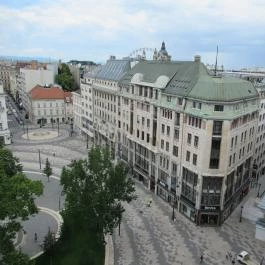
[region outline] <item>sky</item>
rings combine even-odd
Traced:
[[[140,48],[148,48],[146,57],[151,58],[152,49],[160,50],[162,41],[165,42],[168,53],[172,56],[172,60],[192,60],[197,53],[205,64],[215,64],[216,52],[218,45],[218,65],[222,65],[227,69],[237,69],[255,67],[265,67],[265,0],[150,0],[4,0],[0,0],[0,56],[21,56],[44,57],[68,61],[72,59],[83,60],[89,60],[99,63],[105,63],[111,54],[119,58],[126,57],[132,54],[142,53]]]

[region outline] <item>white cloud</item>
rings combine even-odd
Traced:
[[[93,50],[95,54],[102,55],[106,53],[118,53],[126,55],[133,49],[144,47],[160,48],[161,41],[165,39],[169,51],[174,56],[180,55],[192,58],[196,50],[206,53],[215,48],[217,44],[221,45],[230,52],[234,49],[242,50],[246,45],[259,46],[264,45],[263,31],[265,24],[265,1],[261,0],[224,0],[220,1],[212,0],[136,0],[132,1],[122,0],[43,0],[17,9],[0,5],[0,18],[1,22],[0,31],[0,45],[9,47],[6,52],[14,52],[16,46],[21,46],[19,52],[37,53],[39,48],[39,52],[43,52],[67,54],[77,54],[86,50]]]

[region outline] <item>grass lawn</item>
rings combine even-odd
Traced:
[[[62,240],[57,243],[55,247],[54,254],[51,261],[49,256],[45,253],[36,259],[36,265],[97,265],[104,265],[105,247],[106,246],[100,245],[95,234],[86,232],[82,231],[77,231],[73,237]]]

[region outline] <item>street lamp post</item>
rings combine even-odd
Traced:
[[[121,222],[121,218],[119,218],[118,230],[118,234],[120,237],[120,228]]]
[[[242,216],[243,208],[245,207],[241,206],[241,209],[239,222],[242,222]]]
[[[174,222],[175,218],[175,210],[174,203],[173,201],[172,210],[172,219]]]
[[[261,185],[261,183],[257,184],[259,185],[257,194],[257,198],[259,198],[260,189]]]
[[[172,219],[174,222],[175,218],[175,205],[176,197],[174,196],[172,207]]]
[[[59,135],[59,119],[57,120],[58,128],[58,137]]]
[[[41,171],[41,160],[40,149],[38,150],[39,154],[39,165]]]

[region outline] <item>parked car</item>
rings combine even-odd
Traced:
[[[237,262],[238,260],[241,264],[250,265],[259,265],[259,263],[252,260],[250,257],[249,253],[246,251],[241,251],[237,256]]]

